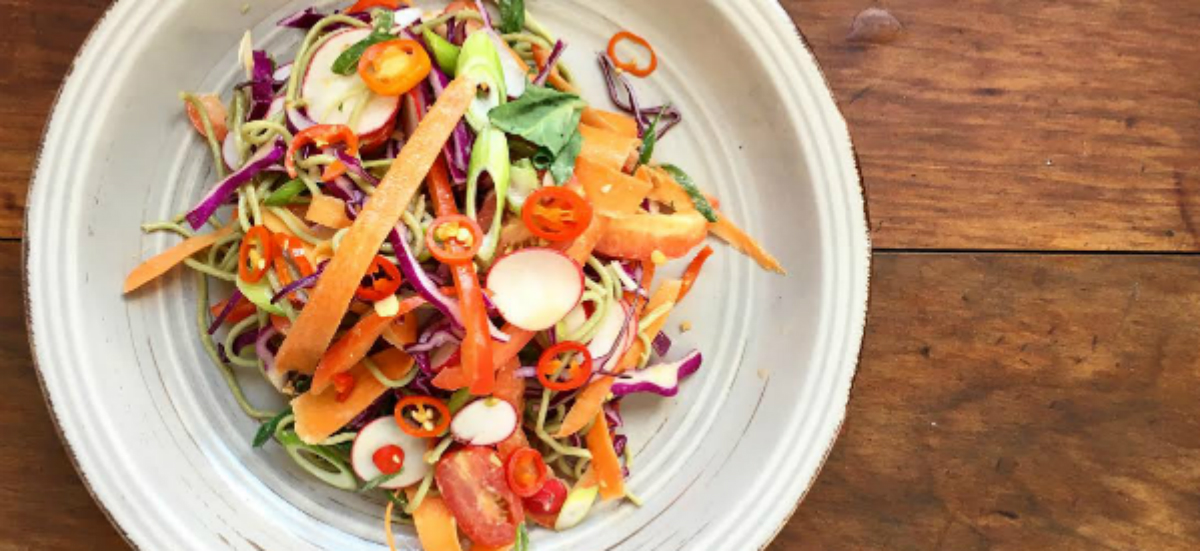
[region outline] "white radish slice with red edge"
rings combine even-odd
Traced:
[[[587,345],[589,351],[593,358],[598,358],[608,355],[612,351],[618,340],[622,338],[621,331],[624,326],[628,313],[627,308],[623,302],[614,304],[609,308],[604,317],[599,323],[599,327],[594,337]],[[620,353],[617,349],[614,353]]]
[[[351,454],[351,465],[356,474],[365,481],[370,481],[384,475],[374,463],[374,455],[379,449],[391,445],[398,446],[404,453],[403,465],[399,475],[379,485],[382,489],[400,489],[420,482],[430,471],[432,467],[423,459],[429,445],[429,440],[412,436],[404,432],[399,426],[395,417],[385,416],[371,422],[360,430],[353,443]]]
[[[391,34],[398,35],[406,29],[422,19],[423,13],[421,9],[417,7],[409,7],[400,9],[395,11],[393,21],[393,26]]]
[[[451,433],[457,441],[470,445],[481,446],[495,445],[509,438],[517,428],[518,417],[514,407],[505,400],[490,397],[477,400],[465,406],[453,417],[450,427]]]
[[[352,129],[361,137],[375,136],[388,130],[393,123],[400,104],[400,97],[378,95],[371,92],[356,71],[344,76],[333,72],[332,67],[337,58],[347,49],[369,36],[372,31],[368,29],[344,29],[334,33],[330,39],[315,53],[304,76],[300,97],[307,103],[307,116],[319,124],[349,124],[356,111],[362,110]]]
[[[576,262],[557,250],[542,248],[527,248],[512,253],[497,260],[487,276],[487,288],[492,294],[492,300],[505,320],[522,329],[530,331],[541,331],[552,327],[578,305],[584,290],[584,276],[581,268]]]

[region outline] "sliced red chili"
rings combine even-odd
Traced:
[[[471,262],[482,246],[483,236],[482,230],[475,221],[464,215],[456,214],[437,218],[430,227],[426,236],[426,243],[434,257],[441,262],[450,265],[465,264]]]
[[[403,449],[396,445],[386,445],[375,451],[372,457],[374,465],[385,475],[390,475],[400,472],[404,464],[405,456]]]
[[[559,187],[545,187],[529,196],[522,209],[522,220],[531,232],[540,237],[549,241],[566,241],[573,240],[584,232],[592,220],[593,210],[590,204],[576,193],[568,189]]]
[[[515,451],[509,458],[506,467],[507,480],[510,488],[517,496],[522,498],[531,497],[540,492],[547,479],[548,469],[540,453],[528,446]]]
[[[582,387],[591,376],[593,368],[593,359],[586,346],[576,342],[562,342],[546,350],[540,358],[537,367],[537,377],[545,388],[557,391],[569,391]],[[572,354],[565,366],[560,357],[566,354]],[[565,372],[567,379],[559,379],[560,372]]]
[[[255,283],[261,280],[271,267],[275,254],[274,242],[270,230],[263,226],[254,226],[244,235],[239,251],[239,278],[248,283]]]
[[[658,59],[654,50],[646,39],[629,31],[622,31],[615,34],[610,40],[608,44],[607,52],[614,65],[620,69],[641,78],[647,77],[657,69]],[[636,62],[621,60],[616,53],[617,46],[622,42],[628,40],[641,46],[648,52],[650,59],[647,67],[639,67]]]
[[[275,249],[274,267],[277,275],[280,280],[281,285],[286,286],[294,282],[292,272],[287,265],[289,261],[294,264],[301,277],[308,277],[314,273],[314,268],[307,258],[303,243],[299,238],[283,233],[276,233],[273,238]]]
[[[333,383],[336,393],[336,399],[339,403],[347,400],[357,384],[356,380],[352,374],[348,372],[343,372],[333,376]]]
[[[394,264],[382,256],[377,255],[373,260],[354,295],[361,300],[373,302],[385,299],[395,294],[403,282],[402,274]]]
[[[322,148],[337,144],[345,144],[347,153],[356,157],[359,152],[359,139],[352,129],[344,125],[316,125],[296,134],[290,145],[288,152],[285,158],[285,168],[291,178],[299,177],[296,165],[296,155],[306,146],[313,145]],[[336,161],[327,166],[322,176],[322,181],[330,181],[342,175],[347,171],[347,167],[340,161]]]
[[[420,438],[430,438],[442,435],[450,425],[451,415],[448,406],[441,400],[428,396],[408,396],[400,400],[395,407],[395,418],[400,428],[409,435]]]
[[[408,5],[408,1],[394,0],[359,0],[345,11],[346,14],[363,13],[373,8],[386,8],[394,11],[398,9],[403,5]]]

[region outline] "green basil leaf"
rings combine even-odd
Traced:
[[[549,168],[550,172],[556,183],[562,185],[569,181],[573,175],[577,159],[582,149],[583,139],[582,135],[577,129],[571,139],[555,158]]]
[[[298,179],[293,179],[277,189],[268,196],[264,201],[265,205],[270,206],[281,207],[289,205],[299,194],[305,190],[305,186],[302,180]]]
[[[399,476],[403,470],[402,470],[395,473],[382,475],[366,482],[358,491],[360,493],[364,493],[374,489],[387,482]]]
[[[253,441],[253,447],[257,448],[261,447],[267,443],[275,432],[280,422],[286,417],[292,413],[292,408],[289,406],[274,417],[261,425],[258,430]]]
[[[394,22],[394,13],[389,10],[375,10],[373,14],[373,30],[371,34],[359,42],[353,45],[343,52],[334,62],[331,69],[334,73],[344,76],[349,76],[356,71],[360,60],[365,51],[376,44],[395,39],[390,33]]]
[[[586,103],[578,96],[531,85],[518,100],[491,109],[489,116],[492,124],[504,131],[521,137],[547,149],[555,156],[574,138]]]
[[[500,28],[503,33],[517,33],[523,31],[525,24],[525,9],[523,0],[500,0],[499,4],[501,24]]]
[[[654,151],[657,139],[657,127],[663,115],[669,106],[664,106],[647,129],[643,137],[643,147],[635,170],[642,165],[647,165],[651,159]]]
[[[718,218],[715,210],[704,195],[689,176],[682,170],[675,166],[670,164],[665,164],[659,166],[671,175],[673,179],[683,187],[690,197],[697,210],[711,223],[717,222]]]

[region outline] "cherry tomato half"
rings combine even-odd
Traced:
[[[426,244],[435,258],[445,264],[453,265],[470,263],[482,246],[483,234],[479,225],[469,217],[462,215],[450,215],[437,218],[430,227],[426,236]]]
[[[392,262],[381,256],[377,255],[373,260],[367,272],[362,279],[355,295],[358,299],[370,302],[382,300],[394,295],[404,281],[399,270]]]
[[[400,428],[409,435],[420,438],[430,438],[440,436],[449,428],[451,416],[448,406],[441,400],[427,396],[409,396],[400,400],[395,407],[395,418]]]
[[[270,230],[263,226],[254,226],[247,232],[242,241],[239,251],[239,278],[248,283],[255,283],[261,280],[270,268],[275,255],[274,242]]]
[[[576,342],[562,342],[546,350],[540,358],[537,367],[537,377],[545,388],[557,391],[568,391],[576,389],[584,385],[591,377],[593,366],[593,359],[586,346]],[[560,355],[571,353],[578,355],[569,360],[569,365],[564,368]],[[569,376],[565,379],[558,379],[559,371],[564,371]]]
[[[405,453],[401,447],[394,445],[386,445],[375,451],[372,457],[374,465],[385,475],[389,475],[397,473],[402,469],[405,459]]]
[[[429,55],[420,44],[413,40],[401,39],[388,41],[373,45],[363,53],[358,66],[359,75],[372,91],[383,96],[399,96],[411,90],[426,79],[429,75],[432,67]]]
[[[529,196],[522,209],[522,220],[531,232],[540,237],[549,241],[566,241],[574,239],[583,233],[591,222],[593,215],[593,209],[587,201],[571,190],[559,187],[545,187]]]
[[[491,449],[479,447],[467,447],[444,457],[435,468],[435,480],[439,490],[462,530],[475,544],[496,547],[512,544],[516,538],[517,525],[523,521],[524,517],[519,499],[511,492],[506,483],[504,469],[497,453]]]
[[[510,489],[518,496],[523,498],[532,497],[540,491],[546,482],[548,469],[540,453],[528,446],[515,451],[509,458],[506,467],[507,478]]]
[[[568,490],[564,482],[557,478],[551,478],[546,481],[541,490],[534,495],[523,499],[523,507],[531,514],[551,516],[556,515],[560,512],[567,498]]]

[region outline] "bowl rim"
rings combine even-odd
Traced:
[[[820,77],[823,91],[835,117],[831,126],[845,134],[857,186],[857,198],[862,210],[861,234],[854,237],[863,239],[865,255],[860,273],[863,277],[863,302],[856,313],[857,346],[854,363],[850,368],[850,380],[837,415],[837,425],[812,475],[800,496],[772,530],[772,535],[759,547],[760,551],[770,546],[790,521],[808,496],[827,463],[844,427],[849,407],[849,398],[856,382],[864,350],[865,332],[872,296],[870,287],[873,264],[869,205],[858,152],[849,125],[833,91],[828,77],[809,41],[798,23],[782,5],[782,0],[749,0],[775,9],[769,11],[796,32],[794,37],[803,52],[803,61],[811,63]],[[95,490],[61,424],[58,411],[48,389],[34,336],[30,260],[31,242],[27,234],[21,241],[21,272],[23,276],[22,293],[26,335],[38,384],[55,432],[72,466],[91,498],[111,525],[132,550],[142,549]],[[136,0],[114,0],[92,26],[61,79],[42,130],[27,189],[23,225],[27,232],[35,205],[35,192],[45,157],[46,140],[50,133],[66,87],[73,77],[83,56],[91,47],[97,34],[117,9]]]

